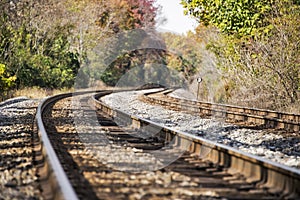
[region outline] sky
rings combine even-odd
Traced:
[[[196,20],[195,20],[188,16],[185,16],[183,12],[183,7],[180,3],[180,0],[156,0],[156,4],[158,4],[162,6],[161,15],[167,19],[166,23],[163,24],[158,26],[158,29],[163,29],[163,31],[169,31],[181,34],[183,34],[190,30],[193,31],[197,24]]]

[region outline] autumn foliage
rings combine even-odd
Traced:
[[[100,0],[39,0],[35,1],[31,0],[15,1],[0,0],[0,92],[8,91],[15,88],[20,88],[28,86],[38,86],[48,88],[53,88],[72,87],[74,83],[79,67],[85,58],[87,49],[91,49],[105,38],[122,31],[136,28],[151,27],[155,25],[155,18],[157,9],[154,5],[154,0],[110,0],[106,1]]]
[[[182,0],[182,3],[186,10],[186,13],[196,17],[200,23],[196,34],[201,41],[204,37],[209,38],[206,42],[206,48],[214,54],[212,65],[218,69],[221,77],[218,81],[222,84],[213,100],[219,102],[237,104],[247,106],[281,110],[293,112],[300,112],[300,68],[299,64],[300,58],[299,44],[300,38],[300,4],[298,0],[273,0],[269,1],[253,0]]]

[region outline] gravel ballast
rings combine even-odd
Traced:
[[[1,154],[0,161],[0,199],[41,199],[41,191],[39,187],[37,171],[35,164],[34,138],[36,137],[33,127],[36,110],[39,102],[36,100],[29,99],[25,97],[20,97],[18,98],[10,99],[4,102],[0,103],[0,150]]]
[[[119,109],[126,112],[172,128],[186,132],[216,142],[227,145],[246,152],[292,167],[300,168],[300,136],[296,133],[287,133],[274,130],[258,130],[246,128],[231,124],[226,123],[225,120],[215,119],[206,119],[182,112],[178,112],[166,109],[160,106],[152,105],[142,102],[138,98],[142,93],[153,91],[151,90],[143,90],[141,91],[137,91],[114,93],[110,95],[103,97],[102,101],[116,109]],[[176,95],[180,95],[181,99],[185,94],[177,91]]]

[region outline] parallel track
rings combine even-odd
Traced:
[[[267,128],[279,129],[288,131],[293,132],[300,132],[300,115],[298,114],[280,112],[268,110],[245,107],[207,102],[186,99],[173,97],[168,94],[174,90],[170,89],[162,92],[152,92],[145,94],[140,99],[146,102],[164,106],[174,110],[190,112],[191,113],[204,116],[212,116],[218,118],[222,118],[235,123],[246,123],[255,126],[260,129]]]
[[[265,199],[296,198],[300,196],[300,172],[294,169],[282,166],[222,145],[216,144],[182,132],[175,131],[135,116],[131,116],[123,112],[114,110],[98,100],[101,96],[111,93],[113,91],[103,91],[91,99],[91,95],[83,94],[76,94],[81,105],[78,109],[71,106],[74,96],[67,94],[52,97],[44,101],[39,107],[37,115],[38,128],[43,143],[42,147],[44,155],[49,164],[44,168],[52,187],[44,190],[53,195],[49,198],[60,199],[170,199],[220,199],[224,197],[230,199]],[[162,168],[151,172],[151,152],[166,148],[171,157],[179,150],[183,152],[176,161]],[[78,129],[82,124],[78,124],[74,118],[87,118],[96,113],[99,124],[85,124],[85,129]],[[132,160],[124,159],[124,155],[134,156],[137,162],[134,166]],[[95,132],[103,133],[108,142],[103,142],[103,136],[98,136]],[[135,171],[135,166],[142,166],[146,169]],[[149,169],[142,164],[149,162]],[[108,144],[112,144],[110,150],[106,150]],[[151,136],[147,136],[146,131],[150,131]],[[97,110],[91,108],[95,106]]]

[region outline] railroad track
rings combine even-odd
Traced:
[[[211,142],[182,132],[175,131],[135,116],[131,116],[123,112],[112,109],[98,99],[103,96],[111,93],[114,91],[101,91],[96,94],[88,93],[65,94],[51,97],[39,105],[37,115],[37,122],[40,136],[42,141],[41,150],[47,163],[40,172],[41,176],[48,180],[48,184],[43,185],[44,197],[54,199],[227,199],[295,199],[300,196],[300,171],[271,162],[258,157],[249,155],[229,147]]]
[[[168,89],[161,92],[151,92],[144,94],[141,98],[143,101],[154,104],[161,105],[174,110],[180,111],[184,111],[195,114],[208,117],[212,116],[215,118],[221,118],[229,122],[239,124],[243,124],[249,126],[255,127],[259,129],[269,128],[274,129],[285,130],[291,132],[300,132],[300,115],[296,114],[280,112],[273,111],[269,110],[244,107],[206,102],[179,98],[168,95],[174,89]]]

